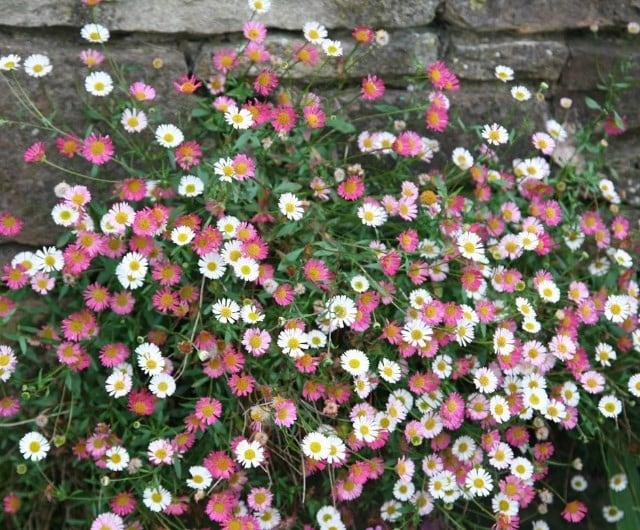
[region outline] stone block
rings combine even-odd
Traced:
[[[114,31],[210,35],[241,31],[243,23],[252,16],[246,0],[219,1],[201,0],[112,0],[96,7],[96,20]],[[266,23],[269,27],[291,30],[300,30],[303,24],[310,21],[317,21],[329,28],[348,28],[365,23],[380,29],[426,25],[434,19],[439,0],[316,0],[312,2],[301,2],[297,0],[278,0],[273,2],[269,13],[257,15],[257,19]],[[23,27],[62,26],[77,26],[92,21],[91,10],[76,0],[3,0],[3,25]]]
[[[569,54],[569,50],[563,41],[559,38],[541,37],[526,37],[488,36],[481,34],[475,34],[456,32],[451,35],[447,55],[447,59],[462,79],[479,80],[486,80],[495,79],[494,70],[496,65],[505,65],[511,67],[515,73],[515,82],[524,79],[544,80],[548,82],[556,81],[560,76]]]
[[[456,26],[482,32],[511,30],[523,33],[531,33],[553,31],[560,31],[573,28],[588,28],[595,24],[602,28],[626,25],[628,21],[637,20],[637,13],[634,9],[635,0],[445,0],[443,19]]]

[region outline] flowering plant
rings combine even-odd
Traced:
[[[216,50],[207,79],[186,72],[173,85],[192,104],[188,117],[167,118],[166,95],[109,59],[109,30],[96,22],[83,26],[80,37],[98,46],[82,51],[84,103],[90,123],[85,134],[60,128],[42,114],[23,88],[24,76],[52,75],[52,62],[44,55],[0,57],[4,81],[48,136],[25,149],[24,161],[66,172],[75,182],[57,185],[53,222],[65,230],[56,245],[18,254],[2,269],[0,371],[4,521],[21,528],[67,525],[96,529],[151,528],[412,528],[518,528],[525,519],[536,530],[547,529],[546,512],[577,523],[586,516],[585,477],[572,472],[569,489],[564,478],[590,456],[583,443],[596,441],[609,451],[604,463],[614,499],[602,509],[607,522],[622,520],[624,495],[637,486],[637,459],[620,448],[638,441],[634,399],[640,396],[637,254],[638,235],[605,171],[606,137],[625,131],[625,120],[615,112],[615,90],[602,103],[588,100],[596,115],[568,158],[553,157],[558,145],[572,145],[563,123],[551,119],[537,128],[492,122],[467,130],[468,142],[443,156],[436,135],[450,130],[451,94],[460,88],[456,74],[442,62],[421,66],[402,107],[386,102],[383,79],[366,74],[354,98],[295,84],[296,72],[308,75],[338,60],[346,77],[361,58],[387,43],[388,34],[361,25],[349,45],[330,39],[321,23],[306,23],[300,43],[283,58],[273,53],[259,14],[270,8],[267,0],[249,0],[254,15],[244,26],[243,46]],[[495,75],[526,114],[545,93],[513,84],[513,70],[498,64]],[[23,223],[15,214],[0,213],[0,234],[14,237]],[[110,192],[89,186],[90,181],[113,183]],[[579,442],[568,451],[564,440]]]

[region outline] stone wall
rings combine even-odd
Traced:
[[[497,94],[493,70],[498,63],[513,67],[517,81],[535,91],[542,81],[549,85],[545,101],[536,105],[533,116],[540,122],[549,116],[564,116],[574,128],[590,118],[583,101],[586,95],[597,97],[597,85],[617,60],[626,57],[633,59],[636,79],[640,81],[640,36],[628,36],[626,30],[629,21],[640,21],[640,0],[273,0],[272,10],[259,18],[271,28],[269,47],[285,47],[301,39],[301,26],[314,19],[330,29],[330,36],[347,42],[350,28],[361,23],[390,31],[390,44],[353,72],[355,86],[359,75],[378,72],[389,86],[401,87],[403,75],[412,73],[417,63],[425,64],[443,58],[461,78],[463,88],[454,98],[469,122],[498,118],[506,106],[504,97]],[[107,50],[117,60],[137,65],[146,80],[160,83],[160,92],[171,98],[171,82],[185,72],[185,51],[195,59],[197,72],[207,72],[212,50],[241,41],[241,26],[250,14],[246,0],[107,0],[96,8],[96,20],[110,28],[112,35]],[[87,45],[80,39],[79,28],[91,20],[91,10],[76,0],[3,0],[0,24],[0,55],[13,52],[23,56],[38,52],[50,55],[56,74],[46,78],[46,86],[38,80],[27,80],[27,86],[46,113],[58,109],[53,118],[75,130],[82,117],[73,87],[78,86],[77,52]],[[49,214],[53,202],[52,187],[66,176],[43,166],[27,166],[21,161],[22,149],[36,138],[46,138],[34,127],[4,127],[0,128],[0,212],[9,210],[26,219],[25,231],[13,241],[0,238],[0,264],[23,245],[41,245],[56,241]],[[640,87],[628,91],[619,112],[628,116],[630,131],[610,144],[610,158],[626,200],[640,207],[640,110]],[[31,119],[16,110],[15,99],[0,82],[0,118]],[[568,96],[575,101],[571,110],[560,113],[559,98]],[[150,64],[155,57],[164,61],[163,69],[155,71]],[[327,68],[322,75],[329,81],[336,73],[335,69]]]

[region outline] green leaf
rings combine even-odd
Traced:
[[[593,99],[589,97],[585,97],[585,104],[586,104],[588,108],[595,110],[601,110],[601,106]]]
[[[302,187],[300,184],[289,181],[283,181],[278,184],[273,190],[274,193],[280,194],[288,192],[292,193],[300,190]]]
[[[194,117],[204,117],[210,115],[210,110],[206,108],[199,107],[192,109],[191,116]]]
[[[356,128],[349,122],[343,119],[335,117],[331,117],[327,120],[326,125],[341,132],[345,134],[350,134],[356,131]]]

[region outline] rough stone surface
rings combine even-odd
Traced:
[[[640,207],[640,151],[637,146],[640,145],[640,134],[630,134],[611,141],[609,149],[610,171],[611,175],[615,181],[617,190],[623,201],[636,207]]]
[[[638,4],[636,0],[447,0],[444,5],[444,19],[454,25],[479,31],[512,30],[523,33],[529,33],[549,31],[560,31],[572,28],[588,28],[595,24],[602,28],[622,25],[632,20],[636,20]]]
[[[562,40],[533,36],[525,38],[511,37],[481,36],[465,33],[456,32],[451,37],[447,55],[456,72],[462,79],[483,80],[495,79],[494,70],[496,65],[507,65],[514,70],[516,79],[544,79],[548,81],[554,81],[558,79],[569,55],[569,50]]]
[[[594,88],[608,76],[621,59],[628,59],[633,64],[629,72],[636,80],[640,78],[640,43],[638,38],[615,38],[604,36],[597,39],[586,37],[574,37],[566,39],[570,54],[569,59],[560,79],[560,86],[565,89],[574,90],[589,90]]]
[[[220,1],[198,0],[115,0],[96,7],[97,19],[115,31],[165,33],[183,33],[209,35],[240,31],[244,22],[252,15],[245,0]],[[365,23],[373,26],[387,28],[426,25],[434,19],[437,6],[440,2],[436,0],[315,0],[311,2],[302,2],[298,0],[277,0],[270,11],[256,16],[270,27],[299,31],[303,24],[310,21],[317,21],[329,28],[346,28]],[[25,27],[56,26],[79,26],[91,20],[90,11],[77,0],[3,0],[3,25]]]

